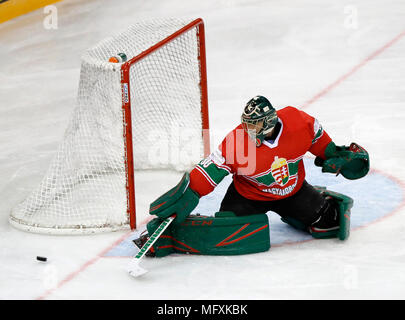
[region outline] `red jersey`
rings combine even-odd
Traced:
[[[331,139],[316,119],[304,112],[292,107],[287,107],[277,111],[278,116],[281,127],[277,136],[274,141],[265,140],[259,147],[249,138],[247,133],[243,130],[242,125],[238,126],[228,134],[216,150],[198,164],[190,173],[190,187],[201,196],[209,194],[226,175],[232,174],[235,188],[243,197],[254,200],[265,201],[279,200],[293,195],[300,189],[305,178],[305,172],[303,157],[308,151],[315,155],[324,158],[324,152]]]

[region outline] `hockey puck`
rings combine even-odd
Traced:
[[[46,262],[47,260],[47,258],[46,257],[38,256],[35,258],[39,261]]]

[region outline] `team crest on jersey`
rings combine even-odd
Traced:
[[[271,166],[271,173],[276,182],[281,186],[284,186],[289,180],[289,172],[287,160],[284,158],[279,158],[275,155],[274,161]]]

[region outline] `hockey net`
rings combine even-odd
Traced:
[[[21,203],[14,208],[10,216],[10,223],[17,228],[32,232],[55,234],[80,234],[104,232],[136,227],[134,170],[153,169],[171,169],[181,171],[188,170],[209,152],[207,92],[206,86],[204,28],[202,20],[162,19],[145,21],[134,24],[126,31],[116,36],[106,39],[94,47],[86,51],[82,58],[77,104],[59,149],[40,185]],[[109,58],[125,52],[129,60],[122,64],[108,62]]]

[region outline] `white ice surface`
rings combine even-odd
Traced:
[[[405,295],[405,224],[403,200],[392,215],[368,226],[355,230],[348,241],[328,240],[303,242],[290,245],[276,246],[266,253],[241,256],[219,257],[173,255],[163,259],[145,259],[144,264],[151,271],[141,279],[133,279],[125,272],[128,257],[103,257],[104,253],[125,238],[126,232],[74,237],[34,235],[16,230],[7,223],[10,210],[40,181],[62,137],[75,103],[79,77],[80,57],[85,50],[111,34],[125,29],[136,20],[150,17],[175,16],[203,17],[206,25],[208,80],[212,146],[217,145],[226,133],[238,123],[242,106],[248,99],[257,94],[267,95],[277,108],[291,105],[301,108],[318,118],[325,129],[339,145],[355,141],[366,147],[371,155],[373,169],[393,177],[404,191],[405,171],[403,164],[405,153],[405,36],[401,35],[394,43],[389,42],[405,31],[405,3],[401,0],[355,0],[348,2],[309,0],[302,1],[194,0],[138,0],[94,1],[65,0],[56,4],[58,11],[58,30],[47,30],[43,27],[44,13],[39,10],[0,25],[0,299],[327,299],[403,299]],[[177,182],[181,174],[165,174],[158,186],[151,183],[162,179],[162,174],[137,172],[139,221],[145,221],[148,203]],[[359,69],[332,87],[319,98],[307,103],[319,93],[362,62]],[[357,26],[348,24],[352,11],[357,14]],[[34,259],[38,254],[48,257],[48,263],[40,263]],[[366,59],[380,48],[379,54]]]

